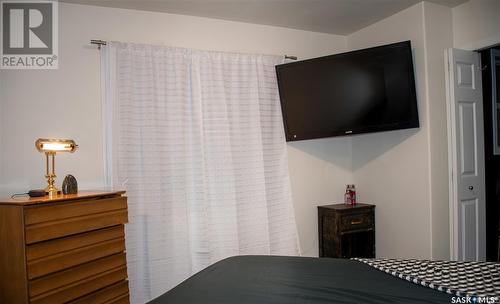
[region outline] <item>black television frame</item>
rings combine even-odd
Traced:
[[[416,93],[416,88],[414,70],[413,52],[410,40],[400,42],[368,48],[336,54],[294,62],[286,63],[275,66],[277,78],[283,121],[285,131],[286,141],[295,141],[312,139],[360,134],[387,131],[416,128],[420,128],[419,120],[418,105],[418,101]],[[315,62],[327,61],[333,58],[337,58],[349,56],[353,54],[360,54],[367,53],[376,50],[392,48],[406,46],[409,50],[407,60],[410,64],[408,74],[408,78],[410,81],[410,90],[409,95],[412,101],[412,111],[416,112],[412,120],[408,121],[389,124],[382,124],[374,126],[369,126],[346,130],[338,130],[327,132],[311,132],[297,135],[290,132],[288,125],[286,106],[286,98],[282,92],[282,84],[280,80],[280,70],[291,65],[300,65]]]

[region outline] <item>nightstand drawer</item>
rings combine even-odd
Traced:
[[[354,231],[362,229],[368,229],[373,227],[373,223],[372,214],[369,212],[363,212],[365,213],[346,214],[342,215],[341,220],[341,224],[340,231],[343,232]]]
[[[370,204],[359,203],[355,205],[337,204],[318,206],[318,229],[319,257],[346,258],[356,257],[375,258],[375,206]]]

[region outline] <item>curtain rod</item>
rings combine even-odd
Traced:
[[[102,46],[107,44],[107,41],[103,40],[93,39],[89,42],[92,44],[94,44],[98,46],[98,49],[101,49],[101,45]],[[296,56],[288,55],[284,55],[285,59],[296,60],[299,58]]]

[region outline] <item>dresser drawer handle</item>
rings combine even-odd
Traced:
[[[363,223],[363,220],[361,219],[359,220],[353,220],[349,223],[352,225],[357,225]]]

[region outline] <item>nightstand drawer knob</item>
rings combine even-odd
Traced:
[[[349,223],[352,225],[357,225],[363,223],[363,219],[359,219],[361,220],[353,220]]]

